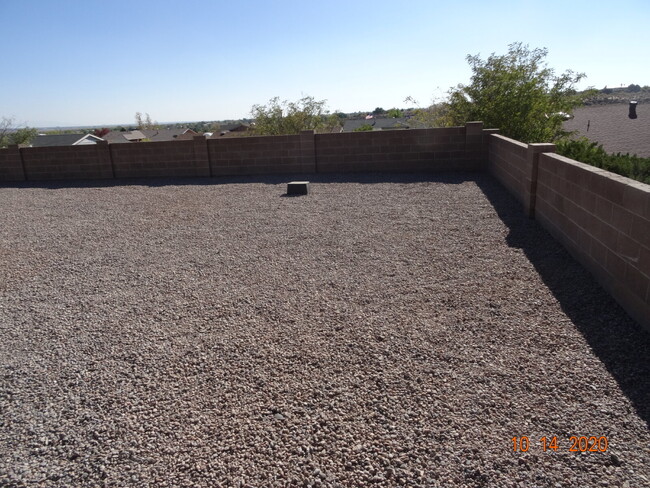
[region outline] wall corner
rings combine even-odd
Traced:
[[[479,121],[473,121],[465,123],[465,160],[471,169],[482,169],[484,164],[483,141],[483,122]]]
[[[525,191],[527,195],[524,202],[525,211],[529,218],[535,219],[535,209],[537,189],[538,172],[539,158],[541,153],[552,153],[556,152],[556,148],[555,144],[549,143],[532,143],[527,146],[526,163],[527,168],[526,180],[524,181],[525,187]]]

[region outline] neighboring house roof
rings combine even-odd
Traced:
[[[130,142],[135,141],[139,141],[143,139],[148,138],[139,130],[135,130],[123,133],[123,137],[128,141]]]
[[[111,131],[103,137],[110,143],[121,143],[138,142],[145,139],[152,142],[156,142],[178,140],[191,140],[194,136],[199,134],[192,130],[187,128],[173,129],[145,129],[129,131]]]
[[[214,139],[224,137],[225,135],[227,138],[229,133],[231,136],[242,135],[236,133],[241,133],[246,132],[251,130],[251,127],[249,125],[241,123],[232,123],[228,124],[221,124],[218,131],[214,131],[209,137]]]
[[[129,141],[123,135],[127,133],[123,131],[111,131],[109,132],[103,136],[104,139],[110,143],[108,144],[119,143],[128,143]]]
[[[190,139],[195,135],[199,135],[198,133],[190,129],[186,128],[175,128],[171,129],[143,129],[142,131],[150,141],[155,142],[178,140],[180,136],[186,136],[180,140],[187,139],[186,135],[191,135]]]
[[[418,122],[408,118],[374,118],[370,119],[357,119],[345,120],[343,128],[343,132],[351,132],[363,126],[368,125],[372,126],[374,130],[404,129],[415,128],[422,128],[423,126]]]
[[[229,124],[221,124],[219,128],[220,133],[229,132],[239,132],[246,131],[250,129],[250,126],[242,123],[233,123]]]
[[[192,130],[187,129],[187,131],[179,135],[175,136],[173,140],[193,140],[194,137],[199,134]]]
[[[38,135],[33,138],[30,143],[30,147],[66,146],[73,145],[84,145],[95,144],[104,140],[91,134],[82,134],[67,134],[45,135]]]
[[[594,105],[576,108],[573,113],[574,117],[563,124],[564,129],[570,131],[576,131],[576,136],[583,136],[602,145],[607,152],[613,153],[617,152],[635,154],[640,157],[650,158],[650,103],[639,103],[636,109],[637,119],[629,119],[629,103],[614,103],[614,104]]]

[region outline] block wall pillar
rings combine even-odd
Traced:
[[[470,164],[473,169],[481,169],[484,165],[483,138],[483,122],[477,121],[472,122],[467,122],[465,126],[465,160]]]
[[[490,156],[490,142],[491,140],[490,135],[499,133],[499,129],[493,128],[488,129],[483,129],[483,144],[482,148],[483,154],[483,159],[484,163],[481,169],[486,171],[488,168]]]
[[[525,212],[531,219],[535,217],[535,206],[537,190],[537,185],[539,158],[542,153],[556,153],[556,145],[549,143],[532,143],[528,144],[526,158],[526,167],[524,183],[525,200],[524,201]]]

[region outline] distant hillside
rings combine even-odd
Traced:
[[[628,103],[633,100],[640,102],[650,102],[650,86],[643,86],[632,84],[627,87],[611,88],[604,88],[598,91],[598,93],[590,97],[585,101],[585,105],[600,105],[624,103]]]

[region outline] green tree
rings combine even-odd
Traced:
[[[254,105],[251,110],[251,115],[255,120],[254,133],[258,135],[276,135],[297,134],[304,130],[331,131],[340,124],[340,118],[326,110],[326,100],[318,101],[310,96],[305,96],[296,102],[280,101],[279,97],[272,98],[267,105]]]
[[[32,139],[38,135],[37,129],[28,127],[18,129],[11,134],[9,138],[11,142],[9,144],[26,144],[30,143]]]
[[[389,118],[399,118],[403,117],[403,112],[400,110],[396,108],[391,108],[393,109],[388,110],[387,114]]]
[[[405,100],[406,103],[414,104],[415,108],[409,109],[415,121],[419,122],[421,126],[434,128],[447,126],[452,124],[448,121],[447,113],[450,108],[446,102],[441,102],[435,103],[425,108],[418,107],[418,102],[413,97],[409,96]]]
[[[552,142],[567,134],[562,128],[564,118],[580,105],[591,92],[576,93],[575,86],[586,75],[568,70],[558,76],[546,63],[547,49],[531,49],[521,43],[510,44],[506,55],[491,54],[485,61],[478,56],[466,56],[473,73],[469,85],[459,85],[450,90],[445,110],[441,111],[442,125],[463,125],[466,121],[481,120],[488,127],[499,128],[502,134],[523,142]]]
[[[15,122],[13,118],[3,117],[0,121],[0,149],[10,145],[23,144],[29,143],[39,132],[34,128],[26,127],[19,128],[15,127]]]
[[[359,128],[354,129],[354,132],[373,131],[373,126],[369,124],[364,124],[358,127]]]
[[[379,107],[378,107],[371,113],[374,115],[381,115],[385,113],[385,110],[383,108]]]

